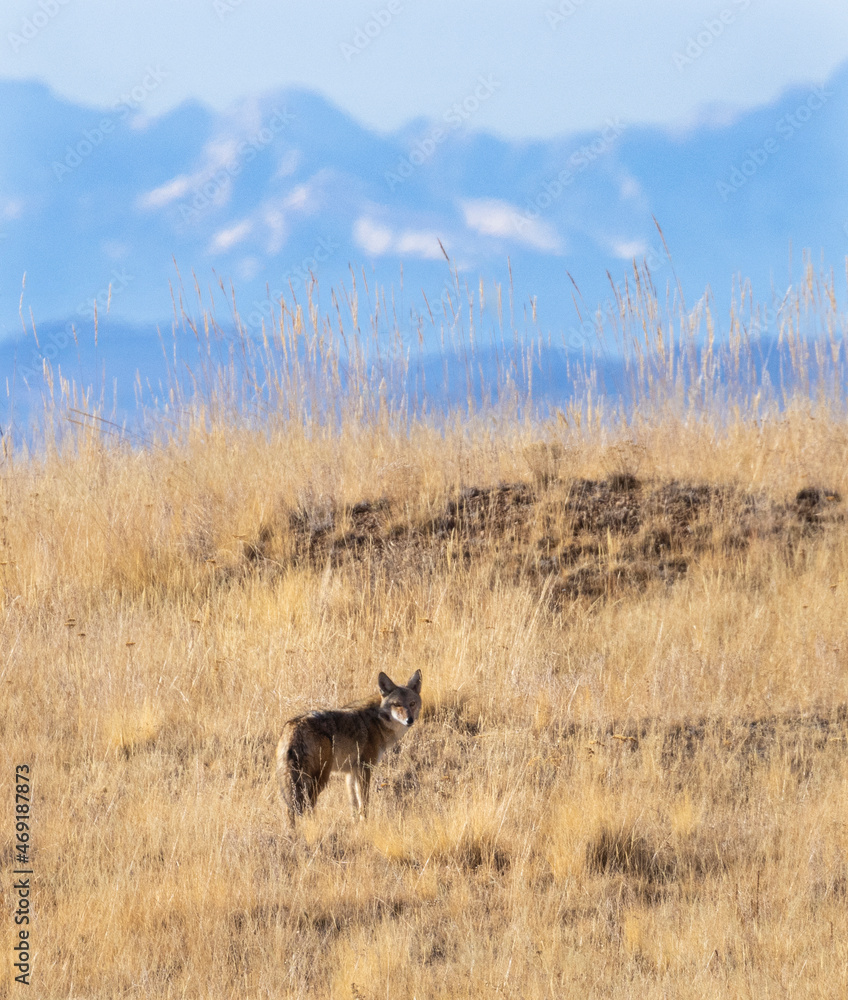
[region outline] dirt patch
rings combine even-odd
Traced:
[[[757,539],[792,553],[801,540],[844,521],[842,497],[826,487],[803,487],[792,500],[780,503],[763,492],[745,491],[735,486],[671,481],[643,483],[630,474],[617,474],[603,480],[578,479],[538,485],[521,482],[464,488],[446,499],[441,510],[426,518],[412,518],[385,497],[337,507],[328,503],[312,509],[282,510],[243,546],[246,570],[307,564],[319,568],[359,563],[399,578],[420,573],[448,558],[469,565],[485,557],[495,573],[535,582],[556,600],[607,598],[656,585],[670,586],[686,576],[692,562],[709,552],[731,556],[747,549]]]

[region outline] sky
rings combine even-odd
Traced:
[[[848,56],[848,6],[828,0],[689,0],[646,0],[637,5],[627,0],[326,0],[311,4],[279,0],[5,0],[0,11],[0,78],[43,81],[59,96],[85,105],[112,107],[155,72],[166,83],[145,93],[143,112],[153,117],[193,99],[222,111],[253,95],[292,85],[319,92],[368,128],[386,133],[420,117],[435,118],[472,91],[480,78],[495,78],[500,98],[481,109],[471,127],[511,140],[550,138],[595,128],[614,117],[684,131],[704,122],[720,122],[770,101],[792,85],[825,80]]]

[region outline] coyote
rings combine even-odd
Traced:
[[[366,818],[371,771],[386,751],[394,745],[418,717],[421,707],[421,672],[417,669],[405,686],[396,685],[384,672],[379,673],[378,684],[381,700],[373,699],[354,703],[339,709],[311,711],[287,721],[277,748],[277,774],[291,827],[298,815],[313,807],[333,771],[345,772],[354,817]]]

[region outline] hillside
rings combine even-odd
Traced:
[[[811,270],[787,309],[783,334],[793,393],[715,372],[757,373],[745,336],[714,345],[684,313],[668,317],[644,285],[627,300],[625,362],[639,404],[599,405],[590,377],[565,408],[533,411],[505,370],[491,402],[438,413],[401,404],[348,325],[346,345],[328,336],[319,316],[288,308],[260,354],[245,344],[245,364],[200,367],[131,433],[84,406],[56,378],[36,441],[21,446],[5,438],[0,470],[0,716],[4,721],[2,793],[9,804],[18,764],[32,773],[33,979],[40,997],[182,996],[423,997],[827,996],[846,975],[848,852],[843,803],[848,764],[846,500],[848,487],[843,292]],[[285,829],[271,761],[283,721],[308,708],[341,704],[374,693],[379,670],[402,683],[418,668],[423,672],[423,717],[376,769],[370,820],[351,821],[341,781],[335,781],[292,836]],[[2,949],[12,972],[11,922]]]

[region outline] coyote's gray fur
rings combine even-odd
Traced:
[[[383,671],[379,674],[378,683],[381,699],[354,703],[339,709],[312,711],[287,721],[277,748],[277,775],[291,825],[307,809],[311,809],[334,771],[345,772],[353,813],[363,820],[366,816],[371,772],[386,751],[395,744],[418,717],[421,707],[421,673],[418,669],[405,686],[396,685]]]

